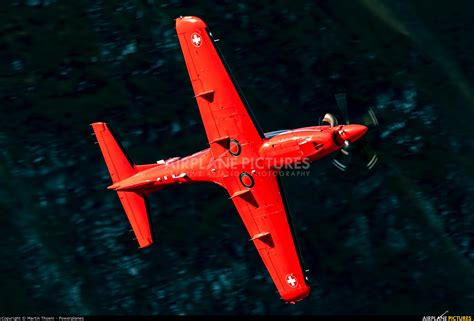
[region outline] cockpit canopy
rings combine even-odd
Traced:
[[[270,138],[275,136],[286,132],[290,130],[288,129],[284,129],[282,130],[278,130],[269,132],[264,134],[265,138]]]

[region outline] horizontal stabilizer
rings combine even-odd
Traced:
[[[108,188],[118,190],[125,187],[129,187],[123,181],[137,173],[139,171],[131,160],[126,154],[124,150],[106,123],[100,122],[91,124],[98,142],[113,182]],[[117,191],[117,193],[141,248],[151,245],[153,241],[150,228],[147,207],[147,199],[144,195],[140,193],[121,191]]]
[[[112,180],[115,183],[129,177],[134,174],[135,174],[134,165],[130,158],[127,154],[106,123],[100,122],[91,124],[104,158]]]
[[[129,220],[137,240],[140,248],[147,247],[153,243],[151,232],[149,224],[148,211],[147,201],[146,197],[140,194],[134,192],[130,192],[118,191],[117,193]]]
[[[134,183],[126,183],[130,180],[125,180],[113,184],[113,185],[108,186],[107,188],[111,190],[131,190],[142,189],[149,186],[154,184],[154,181],[151,180],[141,181]]]

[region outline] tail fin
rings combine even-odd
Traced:
[[[113,182],[115,183],[125,179],[135,174],[138,170],[135,165],[128,156],[109,128],[106,123],[100,122],[91,124],[95,134]],[[140,193],[134,192],[119,191],[117,193],[135,234],[137,240],[141,248],[149,246],[153,243],[149,222],[147,200],[146,196]]]

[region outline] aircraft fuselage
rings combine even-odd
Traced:
[[[226,147],[221,155],[214,155],[210,148],[201,151],[182,158],[176,157],[156,162],[156,166],[145,169],[128,178],[110,186],[108,188],[119,191],[148,190],[152,192],[168,185],[176,184],[202,182],[211,182],[220,184],[220,178],[234,174],[232,171],[254,173],[256,169],[262,170],[269,175],[273,175],[283,167],[291,167],[292,165],[312,162],[340,149],[346,140],[352,143],[361,137],[367,130],[367,126],[352,124],[332,127],[328,126],[314,126],[285,131],[265,139],[258,149],[258,157],[246,157],[243,152],[246,147],[229,137],[229,142],[224,142]],[[252,181],[248,181],[246,185],[250,187]]]

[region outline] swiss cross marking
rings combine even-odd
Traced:
[[[201,36],[197,33],[193,33],[191,37],[192,42],[195,47],[200,47],[202,42]]]
[[[298,281],[297,280],[294,276],[293,274],[290,274],[286,276],[286,281],[289,286],[293,288],[297,286],[298,285]]]

